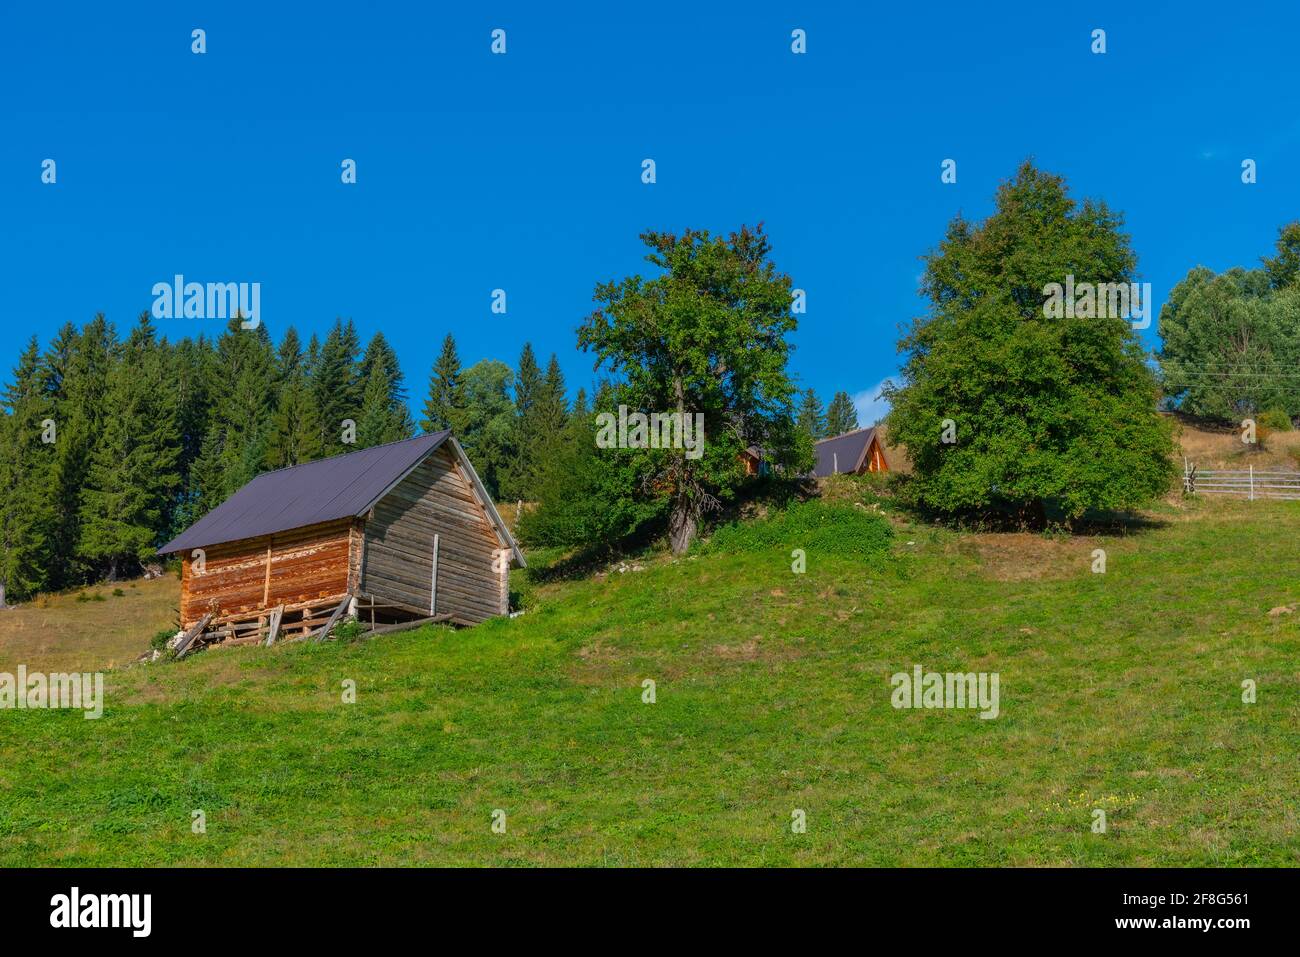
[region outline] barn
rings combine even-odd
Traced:
[[[815,465],[813,474],[819,478],[842,473],[860,474],[866,472],[882,472],[890,471],[878,431],[875,427],[855,430],[838,436],[821,440],[815,443]]]
[[[445,430],[259,475],[161,549],[160,553],[179,553],[182,559],[181,622],[186,635],[181,648],[212,641],[273,643],[279,637],[322,637],[347,613],[375,628],[433,619],[468,625],[508,612],[508,568],[527,562],[455,437]]]

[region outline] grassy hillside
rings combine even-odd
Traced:
[[[0,671],[13,673],[19,663],[49,671],[102,669],[126,665],[148,648],[150,638],[161,629],[176,627],[180,585],[174,574],[150,581],[140,580],[94,586],[59,594],[42,596],[0,613]]]
[[[1268,612],[1300,600],[1300,503],[1219,501],[1164,509],[1153,527],[1121,538],[962,534],[900,522],[883,558],[808,550],[806,575],[792,574],[788,549],[745,535],[687,560],[650,559],[585,580],[524,586],[531,611],[470,630],[430,629],[357,642],[209,651],[183,662],[111,672],[104,718],[86,722],[79,713],[0,711],[0,864],[488,864],[551,865],[1294,864],[1300,855],[1295,795],[1300,789],[1300,613]],[[917,664],[937,671],[999,671],[1002,716],[981,721],[973,711],[893,710],[888,676]],[[1241,703],[1242,679],[1258,681],[1258,704]],[[1108,834],[1091,833],[1093,808],[1109,814]],[[1107,573],[1091,573],[1092,549],[1107,549]],[[207,834],[191,834],[191,811],[205,811]],[[807,812],[807,833],[791,833],[792,810]],[[656,681],[657,703],[642,703],[645,678]],[[341,702],[343,681],[356,682],[356,704]],[[506,812],[506,833],[491,831],[493,810]]]

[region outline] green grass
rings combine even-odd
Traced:
[[[1300,601],[1300,504],[1221,502],[1162,511],[1163,526],[1126,537],[969,535],[899,522],[886,552],[863,560],[808,546],[806,575],[793,574],[787,545],[646,561],[644,570],[523,588],[531,610],[466,631],[437,628],[361,641],[208,651],[182,662],[112,671],[102,720],[65,712],[0,711],[0,864],[1011,865],[1290,865],[1300,859],[1300,678],[1300,613],[1269,616],[1270,608]],[[971,711],[893,710],[888,676],[919,663],[927,669],[1000,672],[1001,717],[987,722]],[[1107,573],[1091,574],[1093,548],[1107,549]],[[1241,703],[1244,678],[1258,681],[1258,704]],[[1095,807],[1108,811],[1108,833],[1090,831]],[[792,810],[807,812],[807,833],[791,834]],[[191,834],[191,811],[205,811],[207,833]],[[656,681],[656,704],[642,703],[643,680]],[[493,809],[506,811],[506,833],[492,833]],[[343,681],[356,682],[356,704],[341,702]]]

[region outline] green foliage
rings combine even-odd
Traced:
[[[176,636],[176,630],[168,628],[157,631],[152,637],[149,642],[149,647],[154,650],[165,650],[168,642]]]
[[[578,344],[621,381],[618,397],[634,411],[704,415],[704,454],[690,459],[679,449],[628,450],[641,482],[634,493],[656,509],[660,503],[668,510],[670,544],[675,552],[683,553],[695,536],[701,517],[732,498],[744,475],[737,456],[748,445],[760,445],[773,467],[799,473],[811,465],[810,444],[796,442],[793,401],[795,390],[786,370],[789,347],[786,337],[797,327],[790,308],[791,277],[778,272],[769,258],[770,242],[761,229],[742,228],[726,237],[713,237],[706,231],[688,230],[681,235],[648,231],[641,236],[650,251],[646,258],[660,272],[649,280],[639,275],[597,285],[594,297],[599,306],[579,328]],[[616,415],[619,409],[596,404],[595,412]]]
[[[1300,221],[1294,221],[1280,228],[1276,243],[1277,255],[1273,257],[1264,257],[1261,261],[1273,289],[1281,289],[1296,286],[1300,278]]]
[[[536,476],[537,508],[525,511],[518,522],[518,537],[529,545],[571,548],[612,544],[663,515],[664,502],[638,493],[640,475],[637,451],[633,450],[597,448],[595,414],[587,410],[581,393],[567,424],[551,445]],[[611,401],[611,390],[603,390],[597,397],[598,404]]]
[[[1285,410],[1275,408],[1266,410],[1258,415],[1257,424],[1262,427],[1275,431],[1293,431],[1293,424],[1290,416]]]
[[[902,383],[884,390],[893,405],[888,421],[892,438],[906,446],[915,470],[907,492],[916,504],[947,516],[1001,511],[1038,524],[1051,512],[1073,519],[1090,510],[1121,510],[1144,506],[1169,489],[1174,473],[1171,426],[1156,413],[1156,385],[1130,324],[1122,318],[1048,318],[1043,307],[1048,286],[1074,276],[1078,282],[1129,282],[1137,265],[1119,216],[1091,199],[1079,204],[1069,197],[1063,180],[1024,163],[1015,178],[998,189],[995,214],[981,224],[955,218],[938,248],[927,256],[923,290],[930,308],[899,344],[905,358]],[[946,419],[955,425],[955,443],[944,442]]]
[[[827,412],[826,436],[833,437],[857,430],[859,426],[856,409],[850,396],[845,391],[837,391],[833,397]]]
[[[1300,362],[1300,287],[1277,288],[1267,271],[1232,268],[1218,275],[1199,265],[1175,286],[1162,309],[1159,326],[1163,343],[1159,354],[1164,391],[1181,410],[1196,415],[1234,421],[1268,408],[1284,409],[1291,415],[1300,415],[1300,380],[1293,375]]]
[[[503,474],[511,461],[513,444],[516,433],[515,410],[509,395],[514,375],[506,364],[497,360],[482,360],[465,370],[462,379],[465,401],[461,431],[457,436],[489,493],[495,498],[500,492]]]
[[[828,436],[827,416],[814,390],[810,388],[803,391],[797,418],[797,425],[815,441]]]
[[[820,556],[831,555],[847,558],[870,559],[888,552],[894,532],[887,520],[856,505],[811,500],[778,510],[762,519],[729,523],[718,528],[708,540],[703,550],[709,553],[738,553],[779,551],[786,555],[795,548],[804,549],[809,562]]]
[[[444,340],[441,352],[432,369],[430,376],[428,397],[423,408],[423,417],[419,425],[426,434],[449,429],[460,438],[464,430],[465,398],[459,358],[453,336],[449,332]]]
[[[124,571],[153,555],[159,528],[164,526],[172,498],[182,483],[177,467],[180,451],[174,395],[168,388],[171,365],[158,341],[148,313],[144,314],[111,367],[105,399],[113,414],[104,418],[94,445],[81,493],[80,530],[76,554],[111,581]]]

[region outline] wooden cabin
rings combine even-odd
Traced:
[[[373,625],[434,618],[470,625],[508,612],[508,568],[527,563],[456,438],[445,431],[261,474],[159,551],[182,554],[181,622],[188,631],[207,618],[202,631],[223,638],[272,641],[278,628],[287,636],[313,634],[348,612]]]
[[[879,431],[875,427],[853,431],[834,437],[821,440],[815,443],[815,465],[813,474],[818,477],[825,477],[835,474],[861,474],[867,472],[885,472],[890,470],[880,439]]]

